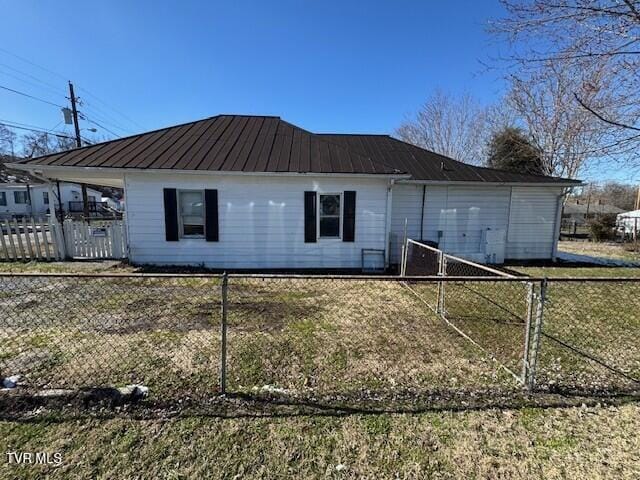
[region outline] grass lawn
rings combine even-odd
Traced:
[[[571,241],[560,241],[558,247],[559,251],[564,252],[582,255],[628,261],[631,262],[640,262],[640,252],[627,251],[619,243],[605,242]]]
[[[0,445],[4,451],[63,453],[62,466],[20,466],[0,462],[0,476],[4,478],[98,478],[464,478],[475,479],[498,478],[592,479],[637,478],[640,474],[638,430],[640,426],[640,407],[630,404],[620,407],[493,409],[479,411],[335,416],[305,416],[226,419],[199,417],[146,421],[117,418],[50,421],[0,422]]]
[[[486,356],[439,320],[416,295],[399,284],[372,282],[230,279],[228,383],[229,391],[258,395],[265,389],[281,389],[303,399],[334,398],[351,393],[375,399],[380,392],[401,396],[411,392],[455,391],[462,399],[451,412],[433,404],[410,413],[392,406],[386,411],[285,410],[252,412],[233,408],[235,399],[229,400],[223,415],[186,415],[142,420],[121,416],[75,417],[55,413],[0,423],[0,451],[63,453],[62,466],[18,466],[0,461],[0,478],[138,477],[183,478],[327,478],[637,478],[640,474],[639,440],[640,406],[635,403],[564,408],[538,408],[507,403],[505,408],[474,406],[474,392],[487,388],[508,392],[516,383]],[[34,387],[79,387],[88,383],[114,386],[138,381],[149,386],[155,399],[174,399],[187,392],[191,399],[205,398],[217,389],[217,366],[219,359],[219,282],[215,279],[142,280],[72,279],[15,281],[0,290],[0,307],[5,315],[4,341],[0,343],[0,366],[23,367]],[[495,299],[517,315],[487,301],[487,285],[472,293],[467,286],[450,284],[446,291],[448,309],[460,326],[481,338],[500,360],[517,370],[524,331],[519,318],[526,313],[526,289],[520,284],[505,285]],[[638,318],[611,309],[625,299],[625,290],[590,291],[588,317],[564,315],[558,331],[553,320],[562,312],[585,312],[575,285],[563,284],[549,310],[549,331],[580,338]],[[134,271],[111,263],[0,264],[0,268],[27,271]],[[622,338],[616,329],[605,332],[617,341],[610,346],[626,367],[636,361],[638,337]],[[565,378],[553,368],[575,365],[572,355],[556,360],[563,352],[547,346],[548,355],[541,357],[542,371],[554,372],[554,379]],[[554,269],[553,275],[606,275],[627,275],[629,269]],[[436,284],[414,286],[428,304],[435,300]],[[581,380],[600,379],[589,370]],[[490,320],[481,324],[469,312]],[[537,276],[540,269],[522,269]]]

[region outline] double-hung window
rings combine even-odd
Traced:
[[[204,224],[205,220],[204,203],[204,192],[200,190],[180,190],[178,193],[179,217],[180,223],[180,236],[186,238],[200,238],[204,237]]]
[[[7,206],[7,203],[6,192],[0,192],[0,206]]]
[[[49,203],[49,196],[48,192],[42,192],[43,194],[43,201],[45,205],[48,205]]]
[[[341,209],[342,205],[341,198],[341,194],[319,194],[319,213],[318,217],[319,227],[318,229],[320,238],[341,238]]]
[[[25,191],[14,191],[14,203],[17,204],[28,204],[28,193]]]

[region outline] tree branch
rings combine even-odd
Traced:
[[[619,127],[636,131],[640,131],[640,128],[614,121],[605,117],[584,103],[576,93],[573,94],[578,103],[585,109],[594,115],[599,119],[604,122],[611,125]]]

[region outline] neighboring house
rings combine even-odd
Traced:
[[[113,199],[109,197],[102,196],[100,202],[101,200],[101,203],[109,207],[110,209],[118,211],[123,211],[123,207],[122,202],[118,201],[120,200]]]
[[[576,225],[585,225],[588,220],[605,214],[616,215],[625,211],[624,210],[613,205],[605,204],[600,201],[593,201],[577,200],[573,202],[568,202],[564,205],[562,217],[565,223]]]
[[[476,259],[500,261],[501,255],[486,256],[497,249],[508,259],[551,259],[555,256],[564,191],[579,181],[501,171],[464,164],[384,135],[314,134],[275,117],[223,115],[13,164],[17,168],[56,180],[77,181],[124,188],[130,256],[132,263],[196,265],[227,269],[240,268],[361,268],[363,249],[383,250],[386,264],[398,263],[406,218],[408,237],[436,242],[446,251]]]
[[[40,217],[49,214],[52,201],[58,211],[59,207],[57,187],[42,183],[33,184],[17,183],[0,183],[0,218],[24,217]],[[82,213],[82,193],[80,185],[60,182],[60,192],[65,213]],[[89,202],[95,204],[100,202],[102,193],[89,187],[87,190]]]
[[[637,238],[640,231],[640,210],[635,210],[633,211],[623,212],[618,214],[616,217],[616,226],[618,227],[618,231],[626,236],[631,236],[634,240]]]

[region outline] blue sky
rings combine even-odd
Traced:
[[[437,86],[455,93],[468,91],[489,102],[499,93],[499,81],[481,73],[479,59],[486,58],[488,41],[483,29],[488,19],[502,11],[497,1],[464,1],[440,2],[410,1],[236,1],[216,2],[174,1],[45,2],[1,0],[0,47],[62,75],[56,76],[0,51],[0,84],[32,93],[58,103],[66,100],[46,89],[24,83],[1,72],[19,75],[5,65],[17,68],[59,87],[60,95],[65,93],[67,77],[144,127],[150,129],[222,113],[275,114],[314,131],[365,132],[392,132]],[[61,119],[57,109],[7,92],[0,92],[0,118],[51,128]],[[85,93],[86,102],[119,118],[122,128],[140,129]]]
[[[91,2],[71,0],[60,2],[0,0],[0,84],[66,106],[66,79],[76,83],[87,116],[120,136],[224,113],[275,114],[312,131],[390,133],[438,87],[454,94],[469,92],[487,104],[500,97],[502,86],[498,73],[485,73],[481,61],[497,54],[496,47],[484,30],[489,20],[503,14],[498,0],[418,1],[259,0],[219,1],[123,1]],[[48,128],[72,130],[61,123],[59,108],[0,90],[0,119]],[[47,70],[23,61],[11,54],[27,59]],[[97,135],[113,136],[102,127]]]

